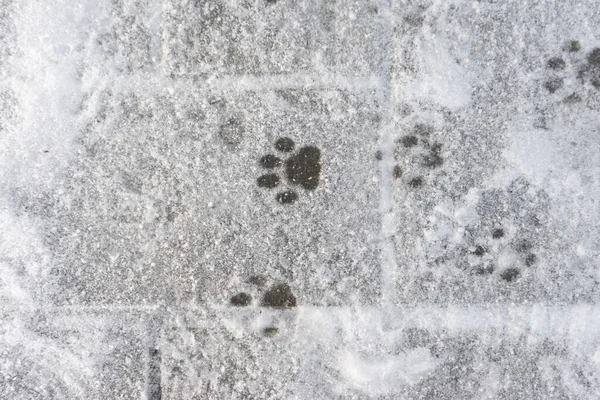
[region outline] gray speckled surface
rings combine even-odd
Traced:
[[[600,397],[599,298],[600,232],[600,16],[596,1],[566,2],[429,1],[151,0],[0,0],[0,398],[16,399],[596,399]],[[292,152],[277,144],[282,137],[294,140]],[[279,202],[284,191],[293,191],[293,205]],[[271,169],[262,158],[267,155],[278,157]]]

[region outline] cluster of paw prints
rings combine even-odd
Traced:
[[[289,285],[285,283],[280,283],[272,286],[264,293],[260,302],[260,306],[269,308],[286,309],[296,307],[297,303],[296,299]],[[240,292],[230,298],[230,305],[237,307],[245,307],[253,305],[253,298],[248,292]],[[254,276],[249,279],[249,283],[261,287],[265,285],[267,280],[264,276]],[[264,336],[272,337],[278,333],[278,328],[270,326],[263,329]]]
[[[491,232],[492,246],[487,246],[482,244],[478,244],[470,248],[470,255],[475,258],[475,267],[474,272],[478,275],[488,275],[493,273],[495,269],[494,263],[494,259],[497,258],[497,254],[506,248],[509,244],[504,242],[505,238],[505,230],[499,226]],[[515,249],[522,259],[523,264],[527,267],[533,266],[537,261],[537,257],[534,251],[533,246],[528,240],[521,240],[516,242]],[[516,267],[511,267],[503,270],[500,274],[500,277],[507,282],[511,282],[517,279],[521,273],[520,269]]]
[[[268,154],[262,157],[259,162],[262,168],[270,170],[277,171],[264,174],[257,179],[258,186],[262,188],[273,189],[282,186],[281,172],[285,175],[288,184],[302,187],[306,190],[311,191],[316,189],[319,184],[321,169],[321,152],[316,146],[306,146],[299,149],[297,153],[289,156],[285,161],[273,154]],[[298,193],[294,190],[287,188],[276,195],[277,202],[281,204],[294,204],[298,199]],[[274,147],[279,153],[291,153],[295,148],[295,144],[293,140],[289,138],[280,138],[275,142]],[[283,167],[283,171],[278,171]]]
[[[436,141],[431,140],[430,137],[434,131],[434,127],[428,124],[416,123],[413,128],[411,134],[401,137],[396,143],[396,149],[394,154],[394,158],[397,163],[394,167],[393,172],[394,179],[403,179],[409,188],[416,189],[424,185],[426,181],[425,176],[427,172],[437,169],[442,166],[444,161],[442,155],[442,144]],[[400,156],[410,160],[405,163],[406,167],[412,168],[410,174],[405,174],[404,167],[398,164]],[[382,154],[379,150],[375,155],[378,160],[382,160]],[[414,163],[415,157],[418,162]]]
[[[570,103],[578,102],[582,100],[582,95],[577,90],[583,90],[582,86],[589,82],[595,89],[600,90],[600,48],[595,48],[588,52],[585,56],[581,54],[582,47],[579,42],[574,40],[567,43],[563,48],[563,54],[552,57],[546,61],[546,67],[547,72],[543,87],[551,94],[564,92],[565,97],[564,101]],[[574,89],[572,83],[578,83],[580,86]]]

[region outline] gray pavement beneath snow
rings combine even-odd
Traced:
[[[0,0],[0,383],[0,398],[22,399],[594,399],[600,397],[600,272],[600,14],[596,2],[509,1],[97,0]]]

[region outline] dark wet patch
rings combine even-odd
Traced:
[[[570,40],[565,46],[565,50],[569,52],[578,52],[580,49],[581,51],[581,45],[579,41],[575,40]]]
[[[531,253],[527,255],[525,259],[525,265],[528,266],[528,267],[533,265],[537,261],[537,257],[535,254]]]
[[[425,329],[418,328],[412,327],[404,329],[404,333],[406,342],[410,348],[419,347],[424,347],[428,345],[434,339],[432,334],[429,330]]]
[[[296,299],[292,292],[290,286],[284,283],[273,286],[271,289],[270,289],[264,294],[263,299],[261,305],[265,307],[283,308],[287,308],[296,307]]]
[[[179,215],[180,214],[179,209],[177,206],[169,204],[166,208],[166,217],[168,222],[174,222]]]
[[[443,159],[441,156],[441,143],[435,143],[432,147],[429,153],[424,157],[423,161],[423,165],[429,168],[436,168],[440,167],[443,163]]]
[[[375,154],[375,156],[376,160],[381,161],[383,157],[383,155],[381,151],[379,149]]]
[[[274,155],[269,154],[264,156],[260,159],[260,164],[262,167],[270,169],[278,167],[282,165],[282,160],[278,157]]]
[[[263,332],[264,336],[269,337],[273,337],[279,332],[279,328],[275,327],[267,327],[263,329]]]
[[[230,302],[232,305],[240,307],[250,305],[252,301],[252,297],[249,294],[242,292],[231,297]]]
[[[254,275],[249,278],[248,281],[250,283],[261,287],[265,285],[267,281],[267,279],[265,276],[259,275]]]
[[[483,256],[487,251],[486,248],[480,245],[479,245],[477,246],[476,246],[472,253],[475,255],[479,256]]]
[[[278,151],[285,152],[290,152],[294,150],[295,146],[295,142],[290,138],[280,138],[275,142],[274,146]]]
[[[422,177],[416,177],[409,180],[408,185],[413,188],[417,188],[422,186],[424,182]]]
[[[277,187],[280,183],[281,181],[278,175],[276,174],[266,174],[261,176],[257,179],[257,183],[259,187],[268,188],[273,188]]]
[[[434,127],[433,126],[428,124],[419,123],[414,125],[413,132],[416,135],[425,136],[429,136],[434,131]]]
[[[600,68],[600,48],[594,48],[588,55],[587,57],[588,65],[593,68]]]
[[[554,57],[549,59],[547,63],[547,67],[554,70],[562,70],[566,67],[566,63],[565,62],[562,58],[558,57]]]
[[[509,283],[519,277],[520,273],[519,269],[513,268],[508,268],[500,274],[501,278]]]
[[[226,144],[230,146],[236,146],[240,144],[243,138],[245,131],[244,125],[241,117],[236,116],[228,119],[220,128],[219,135]]]
[[[401,177],[402,175],[402,168],[401,170],[400,166],[396,165],[395,167],[394,165],[393,174],[394,178],[397,179]]]
[[[478,275],[488,275],[493,273],[494,271],[494,267],[491,265],[488,265],[484,266],[480,266],[475,269],[475,273]]]
[[[408,14],[408,15],[404,17],[405,22],[409,25],[413,27],[418,27],[422,25],[424,20],[424,16],[419,14]]]
[[[312,146],[308,146],[300,149],[298,153],[285,161],[287,178],[291,183],[299,185],[308,190],[312,190],[316,189],[319,183],[321,169],[320,150],[316,147]]]
[[[284,204],[293,204],[298,200],[298,196],[296,192],[291,190],[289,190],[282,192],[278,193],[276,198],[279,203]]]
[[[547,80],[544,84],[544,87],[551,93],[555,92],[563,86],[563,79],[561,78],[555,78]]]
[[[403,146],[407,148],[413,147],[417,145],[418,143],[418,138],[415,136],[411,136],[406,136],[402,137],[400,141]]]
[[[569,104],[580,102],[582,101],[582,99],[580,95],[576,93],[573,93],[569,95],[563,100],[567,103],[571,103]]]
[[[503,229],[501,228],[496,228],[492,233],[492,238],[497,239],[504,237],[505,233]]]
[[[150,348],[149,351],[148,374],[148,383],[147,394],[146,398],[149,400],[162,400],[162,390],[161,367],[161,353],[159,349],[155,348]]]
[[[525,253],[532,249],[533,245],[527,240],[522,240],[518,242],[516,246],[516,250],[521,253]]]
[[[587,56],[588,65],[587,67],[591,75],[591,83],[596,89],[600,89],[600,48],[594,48]]]

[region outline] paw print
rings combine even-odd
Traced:
[[[600,48],[594,48],[584,56],[580,54],[582,47],[578,41],[574,40],[566,43],[563,49],[563,54],[551,57],[546,62],[545,68],[546,70],[543,86],[549,93],[564,96],[564,101],[568,103],[574,103],[582,100],[582,93],[585,89],[586,82],[589,82],[593,88],[600,91]]]
[[[505,269],[499,274],[501,278],[507,282],[515,281],[521,274],[521,270],[515,266],[521,263],[527,267],[531,267],[537,262],[537,256],[534,252],[534,246],[529,240],[523,239],[516,239],[511,241],[506,239],[506,233],[504,227],[496,227],[490,234],[491,239],[487,240],[488,245],[483,244],[487,239],[481,238],[476,241],[480,244],[470,247],[471,265],[473,265],[475,274],[480,275],[485,275],[492,274],[495,270],[494,266],[497,262],[500,253],[505,252],[512,253],[516,250],[517,255],[513,266]]]
[[[442,166],[444,161],[442,155],[442,144],[430,138],[434,130],[434,126],[421,123],[416,123],[410,134],[404,136],[397,140],[397,145],[395,153],[395,158],[398,162],[402,162],[403,166],[396,164],[393,171],[394,178],[399,179],[404,175],[404,170],[410,170],[411,174],[406,179],[406,183],[411,189],[416,189],[422,186],[426,183],[424,175],[430,171],[437,169]]]
[[[285,283],[278,283],[272,285],[263,295],[259,305],[263,307],[283,310],[293,308],[297,306],[297,300],[289,285]],[[247,292],[239,292],[230,298],[230,304],[235,307],[245,307],[253,305],[252,295]],[[262,276],[253,276],[247,282],[259,288],[264,287],[267,282],[266,278]],[[273,337],[278,333],[279,329],[277,327],[269,326],[263,329],[263,335],[267,337]],[[255,291],[253,288],[248,291]]]
[[[262,157],[259,162],[263,168],[271,170],[277,170],[283,167],[288,184],[300,186],[306,190],[312,191],[318,187],[320,178],[321,168],[321,152],[316,146],[306,146],[301,148],[298,152],[284,160],[277,156],[272,154],[268,154]],[[257,179],[258,186],[264,188],[271,189],[281,186],[282,180],[279,173],[272,172],[264,174]],[[276,199],[280,204],[293,204],[298,200],[298,196],[297,192],[291,189],[287,189],[277,194]],[[275,142],[274,146],[277,151],[283,153],[290,153],[295,149],[295,144],[293,140],[289,138],[280,138]]]
[[[549,198],[543,189],[537,188],[523,178],[517,178],[504,188],[498,188],[483,190],[473,190],[468,198],[441,205],[431,216],[424,233],[425,240],[424,245],[426,262],[431,268],[454,267],[474,277],[493,277],[511,283],[518,281],[525,274],[534,276],[545,251],[544,246],[551,234],[547,229],[549,204]]]
[[[278,283],[272,285],[263,295],[259,306],[271,308],[286,309],[296,307],[297,303],[296,298],[290,287],[287,283]],[[252,295],[246,292],[239,292],[239,293],[231,297],[230,300],[231,305],[241,307],[250,306],[253,301]],[[260,276],[253,276],[247,281],[253,286],[261,289],[267,284],[267,278]],[[248,291],[254,291],[254,287],[252,289]]]

